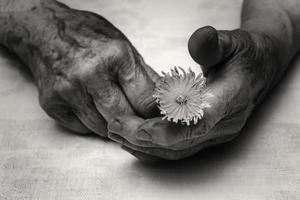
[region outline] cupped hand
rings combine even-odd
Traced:
[[[204,73],[207,78],[207,88],[210,95],[208,102],[211,106],[210,108],[205,108],[203,118],[195,125],[186,126],[179,123],[178,124],[164,120],[159,116],[152,118],[143,119],[136,116],[121,116],[113,119],[108,123],[109,135],[110,138],[120,143],[124,149],[131,153],[139,159],[148,160],[164,159],[173,160],[181,159],[192,155],[206,147],[215,145],[229,141],[236,137],[244,125],[254,108],[267,94],[278,80],[281,74],[280,65],[280,59],[276,51],[276,45],[273,39],[261,33],[251,32],[242,30],[224,31],[217,31],[211,27],[205,27],[197,30],[191,37],[189,41],[189,51],[193,59],[200,64]]]

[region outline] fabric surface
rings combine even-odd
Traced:
[[[240,137],[231,143],[213,149],[205,150],[187,160],[157,165],[149,165],[143,164],[111,142],[93,136],[83,137],[58,126],[39,107],[36,87],[26,67],[10,54],[0,48],[0,200],[32,200],[36,199],[47,200],[87,200],[91,199],[110,200],[148,200],[152,199],[163,200],[188,199],[223,200],[295,200],[300,198],[300,84],[300,59],[291,66],[286,77],[264,103],[259,107],[242,132]],[[230,29],[238,27],[242,0],[221,0],[217,1],[203,0],[150,0],[64,0],[70,7],[93,11],[105,16],[125,33],[145,58],[146,62],[158,71],[167,70],[173,66],[193,67],[194,70],[199,70],[188,55],[187,48],[187,41],[191,33],[201,26],[209,24],[219,29]]]

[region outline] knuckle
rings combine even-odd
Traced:
[[[74,88],[74,84],[73,86],[72,81],[70,81],[63,79],[61,79],[57,81],[53,84],[53,93],[56,93],[58,95],[64,95],[68,94],[72,92]]]
[[[73,68],[68,74],[68,79],[72,82],[76,81],[83,82],[87,80],[90,80],[93,79],[96,75],[98,78],[99,74],[100,73],[95,73],[98,71],[100,67],[99,63],[98,66],[96,63],[90,64],[92,63],[84,62],[86,63],[81,63],[80,66],[76,67]]]
[[[110,63],[107,63],[108,69],[111,75],[112,74],[118,74],[122,76],[123,78],[123,75],[134,74],[133,72],[130,67],[134,62],[135,52],[132,48],[128,42],[120,40],[113,40],[109,45],[109,46],[106,51],[107,51],[107,61]],[[133,78],[132,75],[131,78]]]
[[[104,68],[103,67],[104,65],[102,56],[99,55],[100,58],[90,59],[80,55],[80,59],[76,61],[72,67],[65,71],[63,76],[57,78],[61,79],[68,80],[71,82],[85,82],[95,78],[95,77],[99,77],[103,76],[104,72]]]
[[[127,56],[130,48],[128,43],[126,41],[122,40],[112,40],[109,44],[106,49],[106,53],[110,56],[122,58],[125,56]]]

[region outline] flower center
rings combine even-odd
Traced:
[[[178,103],[180,105],[185,105],[187,102],[187,97],[182,95],[179,95],[176,99],[176,103]]]

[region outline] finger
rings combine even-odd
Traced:
[[[151,144],[146,144],[150,142],[139,141],[136,139],[135,134],[136,130],[138,129],[140,125],[144,123],[144,119],[141,118],[137,116],[131,115],[127,115],[125,116],[121,116],[113,119],[109,121],[108,126],[108,137],[112,139],[111,136],[112,135],[118,135],[123,138],[124,138],[132,143],[136,145],[145,146],[149,145]]]
[[[97,112],[97,110],[91,99],[90,99],[85,102],[78,103],[75,108],[74,106],[74,111],[77,116],[92,132],[96,133],[101,136],[106,137],[107,137],[107,127],[106,129],[107,124],[105,120],[99,112]]]
[[[100,112],[107,122],[116,117],[119,116],[126,114],[133,114],[135,113],[132,107],[125,96],[122,91],[117,84],[110,80],[99,80],[99,78],[95,76],[94,76],[89,79],[86,84],[88,89],[88,92],[93,98],[94,103],[98,111]]]
[[[122,144],[126,143],[125,142],[129,144],[129,142],[126,142],[126,139],[122,137],[125,134],[115,134],[114,132],[110,131],[108,132],[108,137],[112,140],[120,144],[122,148],[123,149],[131,154],[140,160],[144,162],[157,162],[162,160],[163,159],[153,156],[140,152],[133,150],[128,147]],[[117,120],[113,120],[115,121],[113,122],[110,122],[108,126],[109,127],[114,123],[116,123]],[[123,130],[121,126],[120,129],[121,130]],[[109,130],[111,129],[110,128],[108,128]],[[117,126],[119,126],[118,123]]]
[[[158,158],[156,159],[176,160],[183,159],[192,156],[196,154],[200,151],[205,148],[211,147],[224,143],[231,141],[237,136],[235,135],[229,135],[218,137],[218,139],[209,139],[200,143],[196,145],[191,146],[187,146],[185,149],[177,150],[173,150],[165,148],[153,147],[152,148],[148,147],[143,147],[132,144],[125,139],[117,135],[115,136],[112,135],[112,138],[117,137],[118,137],[118,143],[120,143],[121,144],[123,149],[124,149],[139,159],[143,160],[149,158],[151,162],[151,158],[153,159]]]
[[[133,144],[140,146],[155,147],[160,146],[167,147],[170,149],[179,149],[186,148],[184,141],[188,141],[200,137],[204,137],[231,109],[231,107],[235,101],[236,96],[240,93],[240,88],[242,84],[241,76],[228,76],[228,74],[220,72],[215,76],[218,77],[208,83],[206,92],[211,95],[203,95],[207,97],[206,101],[210,104],[210,107],[204,109],[204,115],[197,125],[187,126],[163,120],[160,117],[147,120],[144,122],[134,117],[126,116],[117,119],[122,128],[118,128],[112,124],[109,126],[109,130],[122,136]]]
[[[234,129],[235,126],[225,121],[221,121],[219,126],[214,127],[211,134],[206,135],[205,138],[197,138],[197,140],[194,144],[189,141],[185,141],[188,143],[180,150],[178,150],[167,148],[142,146],[136,145],[119,135],[111,132],[109,133],[109,137],[114,141],[122,145],[122,148],[127,151],[140,160],[145,161],[162,161],[159,159],[176,160],[188,157],[193,155],[205,148],[218,145],[224,143],[228,142],[234,139],[237,135]],[[233,127],[228,129],[228,125],[229,126]],[[224,134],[224,130],[227,132]]]
[[[69,112],[64,114],[57,117],[56,120],[59,124],[75,132],[83,134],[88,134],[92,132],[92,131],[87,128],[78,118],[72,111]]]
[[[186,135],[190,133],[188,132],[193,130],[193,126],[189,126],[189,127],[161,120],[161,117],[145,120],[136,116],[123,116],[111,120],[108,124],[108,128],[109,132],[108,137],[111,137],[111,135],[118,135],[128,141],[132,144],[143,147],[168,147],[168,149],[179,150],[186,147],[180,143],[180,146],[174,144],[178,143],[178,138],[182,138],[181,135]],[[139,128],[145,124],[150,125],[149,121],[156,121],[157,123],[154,127],[150,127],[156,130],[152,132],[147,132],[147,130],[141,129]],[[185,136],[186,138],[190,138],[189,136]],[[189,145],[192,144],[188,141]]]
[[[91,129],[90,131],[77,117],[72,111],[72,108],[62,99],[57,96],[56,98],[52,98],[42,103],[40,99],[40,101],[42,107],[48,115],[54,119],[59,124],[73,131],[78,133],[85,134],[91,133]]]
[[[155,87],[155,82],[159,77],[155,71],[145,64],[141,57],[136,51],[131,49],[127,44],[124,48],[128,48],[123,52],[127,52],[123,56],[121,61],[122,65],[118,69],[118,79],[119,83],[127,97],[133,107],[137,112],[139,114],[143,117],[151,117],[159,115],[159,111],[156,105],[155,100],[153,96]]]
[[[127,147],[128,146],[122,146],[122,149],[126,151],[131,154],[139,160],[143,162],[150,163],[155,163],[164,161],[164,159],[154,156],[146,154],[142,152],[136,151],[132,149]]]
[[[170,160],[175,160],[187,157],[192,155],[196,153],[202,149],[211,146],[213,146],[230,141],[237,136],[237,133],[240,129],[241,119],[243,122],[242,112],[240,116],[239,114],[235,117],[221,120],[218,124],[211,129],[209,134],[207,134],[202,137],[198,137],[194,139],[186,140],[181,141],[174,146],[167,147],[163,147],[156,144],[152,144],[145,142],[141,142],[137,141],[133,136],[134,132],[130,128],[136,129],[143,124],[143,120],[138,119],[134,120],[135,117],[131,117],[127,116],[124,120],[124,117],[121,118],[124,123],[118,125],[119,129],[115,129],[113,127],[113,123],[109,123],[108,127],[110,131],[109,136],[111,139],[119,143],[130,153],[136,157],[141,160],[148,160],[148,156],[151,155],[152,156]],[[176,129],[175,132],[169,132],[166,134],[171,134],[179,133]],[[112,131],[113,128],[115,132],[114,134]],[[171,140],[174,137],[170,136]],[[120,117],[118,121],[120,124]],[[160,133],[164,134],[162,130]],[[160,129],[162,127],[156,127]],[[163,121],[169,123],[171,122]]]
[[[121,148],[123,149],[134,156],[138,159],[142,161],[149,162],[153,162],[162,161],[163,159],[159,157],[148,154],[141,151],[134,150],[136,147],[127,141],[122,137],[121,136],[110,132],[109,135],[110,139],[111,139],[116,142],[120,144],[121,144]],[[135,148],[130,148],[130,147],[134,147]]]
[[[149,156],[160,158],[160,159],[175,160],[181,159],[193,155],[208,145],[208,143],[197,145],[181,150],[173,150],[165,148],[155,147],[144,147],[135,145],[131,143],[119,135],[118,135],[111,133],[110,136],[111,139],[121,144],[123,149],[125,148],[130,153],[135,156],[139,159],[141,158],[144,159]]]
[[[219,31],[210,26],[206,26],[201,28],[194,32],[190,38],[188,43],[188,47],[190,54],[194,61],[201,65],[203,71],[205,75],[207,74],[212,67],[219,63],[227,57],[233,49],[231,47],[230,43],[230,38],[226,32],[226,31]]]
[[[96,133],[101,136],[106,137],[107,135],[106,121],[105,120],[97,110],[90,95],[87,93],[85,88],[77,82],[72,84],[70,82],[63,80],[62,80],[55,86],[57,90],[63,99],[67,102],[68,102],[72,109],[75,114],[85,126],[93,132]]]
[[[168,159],[168,157],[172,157],[170,151],[171,150],[165,149],[166,150],[159,149],[149,148],[138,146],[135,145],[129,142],[124,138],[121,136],[110,132],[109,134],[109,138],[118,143],[121,144],[121,147],[128,152],[139,159],[143,159],[142,160],[146,159],[146,157],[156,157],[159,159]],[[168,156],[165,155],[168,154]]]
[[[156,117],[158,118],[153,118],[146,121],[141,125],[135,133],[135,136],[138,141],[148,142],[152,145],[147,145],[150,147],[154,147],[159,146],[174,150],[179,150],[187,147],[183,145],[176,145],[184,141],[191,140],[196,137],[200,137],[201,133],[194,133],[200,128],[195,125],[188,126],[175,123],[164,120],[160,117]],[[202,136],[206,135],[204,130],[202,135]],[[203,130],[205,129],[203,126]]]

